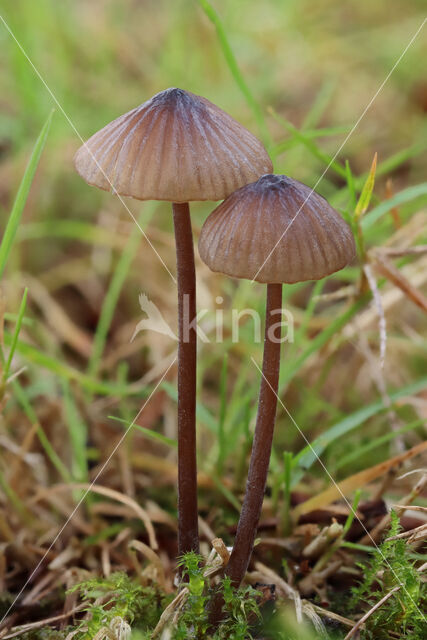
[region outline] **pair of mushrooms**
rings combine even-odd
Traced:
[[[354,258],[355,248],[352,232],[342,218],[323,198],[301,183],[285,176],[271,174],[273,167],[267,152],[259,140],[226,113],[204,98],[174,87],[161,92],[143,104],[115,120],[95,134],[76,153],[75,164],[78,173],[91,185],[140,200],[165,200],[172,203],[176,246],[179,326],[178,369],[178,554],[199,550],[198,533],[196,445],[195,413],[196,409],[196,330],[188,331],[184,324],[184,304],[190,323],[196,316],[196,284],[192,230],[188,202],[199,200],[224,200],[204,222],[199,241],[200,258],[214,271],[267,284],[266,320],[263,365],[257,418],[245,496],[233,550],[226,571],[235,586],[240,584],[248,567],[261,511],[270,457],[276,412],[280,357],[280,323],[273,321],[282,306],[282,283],[320,279],[342,268]]]

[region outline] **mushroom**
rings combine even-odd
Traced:
[[[281,325],[273,317],[281,313],[282,297],[282,284],[320,279],[345,267],[355,257],[355,244],[351,229],[326,200],[307,186],[287,176],[270,174],[263,176],[256,181],[241,188],[231,195],[210,214],[203,225],[199,240],[199,256],[213,270],[233,277],[250,279],[267,284],[266,318],[262,375],[256,424],[245,495],[232,552],[225,571],[236,588],[241,583],[249,564],[261,512],[270,458],[276,413],[280,361]]]
[[[230,116],[206,99],[178,88],[171,88],[157,94],[143,104],[118,118],[93,135],[76,153],[75,162],[76,171],[90,184],[123,196],[129,196],[141,200],[165,200],[172,203],[176,244],[179,330],[178,365],[178,545],[180,555],[191,550],[198,551],[198,532],[195,423],[196,393],[196,332],[194,325],[196,314],[196,286],[193,241],[188,201],[205,200],[221,200],[238,188],[272,169],[271,161],[260,141]]]

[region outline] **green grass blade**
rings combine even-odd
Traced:
[[[273,142],[269,132],[261,109],[251,92],[240,70],[233,52],[229,43],[225,29],[217,12],[208,0],[198,0],[201,7],[214,26],[216,30],[219,42],[229,69],[235,81],[245,98],[248,105],[252,111],[262,136],[264,142],[268,147]]]
[[[90,376],[94,377],[98,371],[107,338],[108,333],[119,297],[131,265],[135,257],[141,241],[141,231],[139,227],[135,226],[132,231],[126,246],[122,252],[111,280],[110,285],[104,300],[100,316],[94,338],[92,352],[90,357],[87,371]],[[143,230],[154,212],[154,206],[150,206],[148,211],[144,211],[139,221],[139,225]]]
[[[7,312],[5,313],[4,314],[4,320],[10,322],[14,324],[16,324],[18,318],[17,314]],[[23,317],[21,323],[23,325],[29,327],[33,327],[35,323],[33,319],[28,317]]]
[[[301,323],[294,335],[294,344],[298,345],[300,341],[302,341],[305,336],[308,325],[313,315],[318,300],[317,298],[321,293],[326,281],[324,278],[323,280],[319,280],[315,283]]]
[[[350,512],[347,517],[343,530],[342,535],[343,539],[349,531],[355,518],[358,506],[360,501],[361,495],[361,490],[357,488],[354,498]]]
[[[63,380],[62,385],[64,401],[63,404],[65,416],[65,420],[70,437],[72,456],[72,464],[71,468],[73,480],[77,482],[87,482],[89,478],[88,462],[87,457],[87,448],[88,432],[87,427],[79,412],[72,394],[68,381]]]
[[[345,163],[346,173],[346,177],[349,194],[349,211],[354,212],[356,205],[356,190],[354,178],[353,174],[351,170],[350,164],[347,159]]]
[[[317,459],[317,456],[321,455],[330,444],[352,431],[366,422],[369,418],[386,409],[382,401],[378,401],[363,408],[346,417],[327,430],[312,442],[311,446],[307,446],[298,453],[294,458],[293,463],[305,470],[309,469]],[[412,395],[426,388],[427,384],[427,376],[410,385],[393,392],[389,394],[392,402],[406,396]]]
[[[269,111],[277,122],[291,134],[293,138],[294,138],[300,142],[310,151],[313,156],[331,168],[341,177],[345,179],[347,176],[345,168],[343,167],[325,152],[318,147],[310,136],[306,135],[305,132],[298,129],[291,123],[279,115],[274,109],[270,107]]]
[[[383,202],[366,214],[362,221],[362,225],[363,229],[368,229],[378,221],[378,219],[393,208],[400,205],[420,197],[427,195],[427,181],[418,185],[412,186],[404,189],[392,197]]]
[[[4,271],[19,225],[23,211],[36,170],[46,141],[54,112],[52,111],[49,116],[40,133],[35,145],[17,193],[4,233],[0,248],[0,279],[3,275]]]
[[[2,385],[3,387],[8,378],[13,358],[15,353],[18,340],[23,320],[26,305],[28,290],[29,289],[25,288],[18,313],[14,332],[12,338],[9,354],[8,358],[6,362],[2,378]]]
[[[399,150],[398,152],[387,158],[379,164],[378,163],[376,174],[378,177],[387,175],[394,171],[404,163],[422,153],[427,149],[427,142],[423,141],[412,146],[406,149]],[[366,174],[363,174],[355,179],[356,187],[361,188],[366,177]]]
[[[358,222],[361,216],[367,211],[372,195],[374,187],[375,181],[376,170],[377,162],[377,153],[375,153],[373,161],[367,178],[354,211],[354,216],[355,222]]]
[[[213,482],[217,488],[223,495],[228,502],[235,508],[239,514],[241,510],[241,505],[239,501],[235,496],[224,484],[222,480],[214,474],[211,474],[211,478]]]
[[[354,303],[349,307],[339,316],[325,329],[314,338],[300,356],[287,368],[283,368],[280,378],[280,394],[286,386],[295,375],[308,358],[317,351],[343,327],[358,311],[367,302],[365,297]]]
[[[377,552],[377,547],[374,547],[351,542],[347,541],[343,541],[340,546],[346,548],[353,550],[355,550],[368,553],[369,554],[373,554]]]
[[[307,114],[304,118],[302,125],[303,130],[316,126],[324,114],[332,98],[334,92],[338,81],[329,79],[324,82],[317,94]]]
[[[307,139],[315,139],[325,137],[334,137],[340,135],[347,134],[351,129],[351,125],[346,126],[339,126],[326,128],[312,129],[304,129],[304,134]],[[278,143],[270,148],[270,154],[275,157],[287,150],[299,144],[301,142],[296,138],[291,138]]]
[[[57,471],[61,478],[66,482],[71,482],[72,478],[70,473],[66,466],[53,448],[44,430],[40,424],[38,418],[27,397],[24,390],[17,379],[12,382],[13,394],[19,404],[20,404],[31,424],[36,425],[36,432],[40,442],[48,458]]]
[[[84,389],[90,392],[102,395],[111,395],[120,397],[133,395],[135,396],[146,397],[148,392],[146,388],[142,389],[119,385],[105,381],[98,381],[40,351],[34,346],[18,340],[16,348],[17,352],[33,364],[40,366],[50,371],[60,378],[66,379],[70,381],[74,380]],[[9,333],[5,332],[4,338],[6,346],[11,346],[12,342],[12,337]]]
[[[116,416],[109,415],[109,419],[119,422],[128,428],[136,429],[142,433],[145,436],[150,439],[160,442],[165,445],[172,448],[177,448],[177,440],[168,437],[163,434],[157,432],[132,422],[129,422]]]
[[[215,416],[205,407],[198,401],[196,409],[196,415],[197,419],[205,425],[213,434],[218,435],[218,422]],[[178,397],[177,390],[175,386],[167,381],[163,381],[161,386],[166,392],[169,397],[177,404]]]
[[[289,536],[291,529],[291,504],[292,470],[293,466],[292,462],[293,458],[293,453],[286,450],[283,454],[283,464],[284,468],[283,475],[283,503],[281,509],[280,522],[281,520],[281,530],[285,536]]]
[[[338,460],[334,468],[338,470],[352,462],[359,459],[363,459],[366,453],[393,440],[400,435],[401,435],[413,430],[426,423],[426,419],[419,419],[408,424],[398,429],[394,430],[376,438],[365,445],[358,445],[356,449],[352,451]]]
[[[118,237],[115,232],[97,225],[79,220],[71,220],[56,219],[37,222],[27,224],[20,229],[18,233],[17,241],[28,241],[36,239],[55,238],[67,240],[75,240],[92,245],[98,245],[110,247],[117,247],[118,243]]]

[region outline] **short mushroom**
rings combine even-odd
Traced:
[[[238,188],[254,180],[273,167],[261,142],[230,116],[206,99],[177,88],[171,88],[157,94],[143,104],[118,118],[93,135],[78,151],[74,159],[77,172],[90,184],[117,194],[143,200],[164,200],[172,202],[176,243],[179,331],[178,366],[178,508],[179,522],[178,545],[180,555],[191,550],[198,551],[195,412],[196,404],[196,333],[193,321],[196,316],[196,288],[193,241],[188,201],[221,200]],[[184,327],[184,307],[189,325]]]
[[[212,270],[236,277],[267,283],[266,319],[262,375],[256,424],[245,495],[233,549],[225,571],[236,588],[241,583],[249,564],[261,512],[270,458],[276,413],[280,360],[280,323],[274,321],[274,315],[281,314],[282,296],[282,284],[320,279],[341,269],[355,257],[355,244],[351,229],[326,200],[307,186],[286,176],[268,174],[241,188],[231,195],[210,214],[203,225],[199,240],[199,252],[202,259]]]

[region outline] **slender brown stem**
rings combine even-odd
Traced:
[[[280,363],[280,341],[281,331],[280,327],[281,317],[277,310],[281,310],[282,300],[282,284],[267,284],[266,319],[262,373],[257,417],[245,495],[232,552],[224,574],[231,578],[233,586],[238,587],[242,581],[246,573],[252,553],[262,508],[271,452],[276,413]],[[213,600],[210,611],[209,619],[213,629],[220,621],[222,616],[223,596],[219,590]]]
[[[262,508],[270,458],[275,422],[280,363],[280,327],[281,317],[276,310],[281,310],[282,298],[282,284],[267,284],[266,319],[262,373],[257,417],[245,495],[233,548],[228,565],[225,572],[231,579],[233,586],[239,586],[247,570],[252,552]]]
[[[188,203],[172,203],[176,245],[178,300],[178,316],[179,334],[178,357],[178,551],[179,555],[192,551],[199,552],[197,493],[196,436],[195,422],[196,400],[196,360],[197,338],[196,330],[192,324],[196,317],[196,285],[193,240],[189,207]]]

